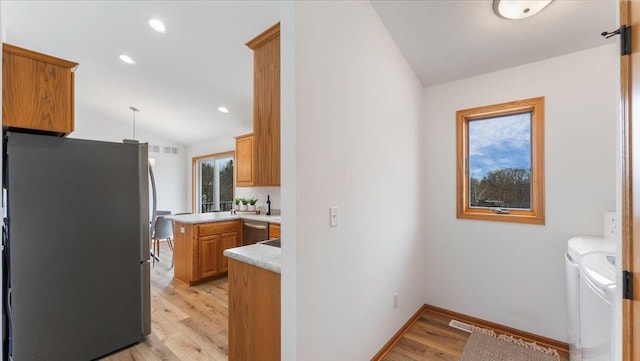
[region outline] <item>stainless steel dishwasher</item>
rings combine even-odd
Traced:
[[[244,220],[243,223],[243,245],[248,245],[257,243],[257,242],[266,240],[269,238],[268,229],[268,223],[264,222],[248,221]]]

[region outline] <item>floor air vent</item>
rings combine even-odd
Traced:
[[[471,333],[472,333],[473,329],[474,328],[470,325],[456,320],[451,320],[449,324],[449,326],[466,332]]]

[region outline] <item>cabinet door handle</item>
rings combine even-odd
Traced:
[[[246,223],[244,223],[244,227],[259,230],[266,230],[267,228],[267,226],[258,224]]]

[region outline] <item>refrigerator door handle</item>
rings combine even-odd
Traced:
[[[140,246],[141,288],[142,334],[147,335],[151,333],[151,315],[150,276],[150,236],[151,228],[149,222],[149,177],[151,177],[151,182],[153,193],[153,208],[154,218],[151,219],[155,221],[155,187],[152,170],[149,165],[148,154],[148,144],[144,143],[139,144],[139,166],[140,208],[140,230],[141,242]]]

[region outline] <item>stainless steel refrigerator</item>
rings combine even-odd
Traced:
[[[91,360],[143,340],[150,332],[149,245],[149,211],[148,152],[146,144],[98,142],[41,135],[7,132],[4,180],[7,197],[7,214],[5,236],[4,324],[5,332],[4,352],[14,361]]]

